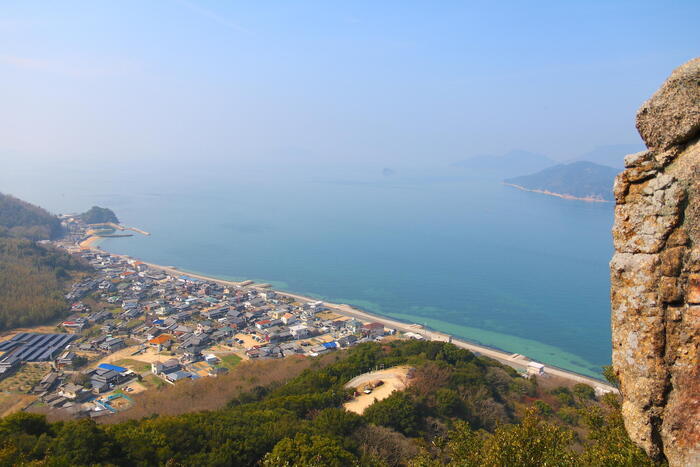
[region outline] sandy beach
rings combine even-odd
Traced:
[[[134,227],[123,226],[119,224],[108,222],[109,223],[95,224],[90,224],[91,228],[86,231],[87,238],[78,244],[81,249],[91,249],[96,247],[103,238],[130,236],[133,234],[115,234],[116,231],[124,232],[131,231],[138,233],[145,236],[150,236],[150,233],[138,228]]]
[[[79,244],[80,248],[85,249],[91,249],[97,246],[102,238],[102,237],[97,236],[94,235],[90,236]]]
[[[552,192],[547,190],[529,189],[524,187],[520,185],[503,182],[504,185],[509,186],[525,191],[547,195],[569,200],[576,200],[590,202],[606,203],[613,202],[606,200],[602,199],[593,197],[578,197],[571,195]]]

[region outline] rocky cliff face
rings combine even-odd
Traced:
[[[642,105],[637,115],[637,127],[649,150],[625,157],[625,169],[616,179],[614,189],[616,203],[613,233],[615,254],[611,262],[613,351],[613,365],[619,377],[623,399],[623,414],[630,437],[652,456],[658,458],[666,457],[671,465],[700,465],[700,113],[700,57],[680,66],[650,99]]]

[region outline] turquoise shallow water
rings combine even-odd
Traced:
[[[592,376],[600,376],[600,367],[610,362],[608,261],[612,252],[610,236],[612,205],[571,201],[521,191],[501,185],[496,177],[474,177],[456,170],[400,171],[390,177],[360,172],[238,172],[233,168],[221,171],[204,169],[134,172],[134,168],[117,167],[111,170],[72,172],[57,180],[51,167],[0,175],[0,191],[9,192],[58,212],[82,210],[94,204],[114,208],[124,224],[139,226],[153,235],[105,240],[101,245],[108,250],[215,276],[271,282],[277,287],[341,303],[349,303],[370,311],[427,325],[435,329]],[[42,183],[26,184],[27,177],[42,177]]]

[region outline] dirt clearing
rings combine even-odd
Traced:
[[[352,400],[344,405],[344,409],[361,415],[365,409],[375,402],[386,398],[395,391],[400,391],[405,389],[410,383],[409,376],[411,372],[411,367],[405,366],[400,366],[363,374],[354,378],[345,385],[346,388],[355,388],[359,394]],[[364,389],[368,386],[375,386],[369,394],[364,393]]]

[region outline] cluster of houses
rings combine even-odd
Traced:
[[[162,362],[160,361],[153,362],[151,365],[151,372],[155,375],[170,383],[175,383],[179,381],[200,377],[202,373],[201,369],[194,370],[176,358],[171,358]],[[205,376],[216,376],[228,372],[227,368],[215,365],[219,362],[219,358],[212,354],[205,356],[205,361],[210,365],[205,365],[206,371]]]
[[[105,403],[105,399],[101,395],[138,378],[138,375],[129,369],[110,364],[103,363],[84,372],[74,373],[63,371],[70,370],[70,365],[49,373],[34,387],[33,392],[38,394],[41,402],[51,409],[60,409],[75,416],[83,416],[98,417],[116,411],[108,409],[109,405]],[[77,374],[80,378],[70,377]]]
[[[313,356],[372,340],[378,340],[394,330],[386,330],[381,323],[363,323],[358,320],[327,313],[323,302],[300,302],[269,289],[245,285],[225,285],[184,275],[174,275],[148,266],[142,262],[96,250],[77,250],[72,252],[92,265],[97,273],[74,284],[66,297],[72,304],[71,314],[60,325],[63,331],[75,337],[53,361],[53,370],[34,389],[45,404],[53,408],[71,408],[84,411],[91,401],[142,376],[119,366],[104,364],[88,369],[76,369],[76,362],[87,357],[93,361],[126,348],[134,355],[149,350],[163,355],[162,360],[152,363],[150,373],[170,383],[203,376],[216,376],[226,370],[216,363],[211,347],[223,348],[249,358],[280,358],[297,354]],[[105,404],[99,403],[93,406],[101,410]],[[80,372],[80,378],[71,376]]]
[[[79,333],[99,325],[99,334],[78,344],[79,349],[85,351],[101,351],[111,353],[137,343],[163,351],[172,351],[182,363],[201,360],[206,349],[219,344],[241,348],[249,358],[278,358],[293,354],[317,355],[335,348],[351,346],[359,342],[381,338],[387,332],[381,323],[362,323],[354,319],[341,318],[334,320],[318,318],[325,308],[321,301],[299,303],[272,290],[241,286],[228,286],[183,275],[176,276],[148,267],[144,263],[101,252],[84,251],[79,254],[93,265],[98,272],[97,278],[81,282],[72,293],[99,293],[100,300],[115,306],[113,310],[91,311],[80,300],[74,304],[75,314],[61,323],[66,331]],[[321,336],[314,344],[311,339]]]

